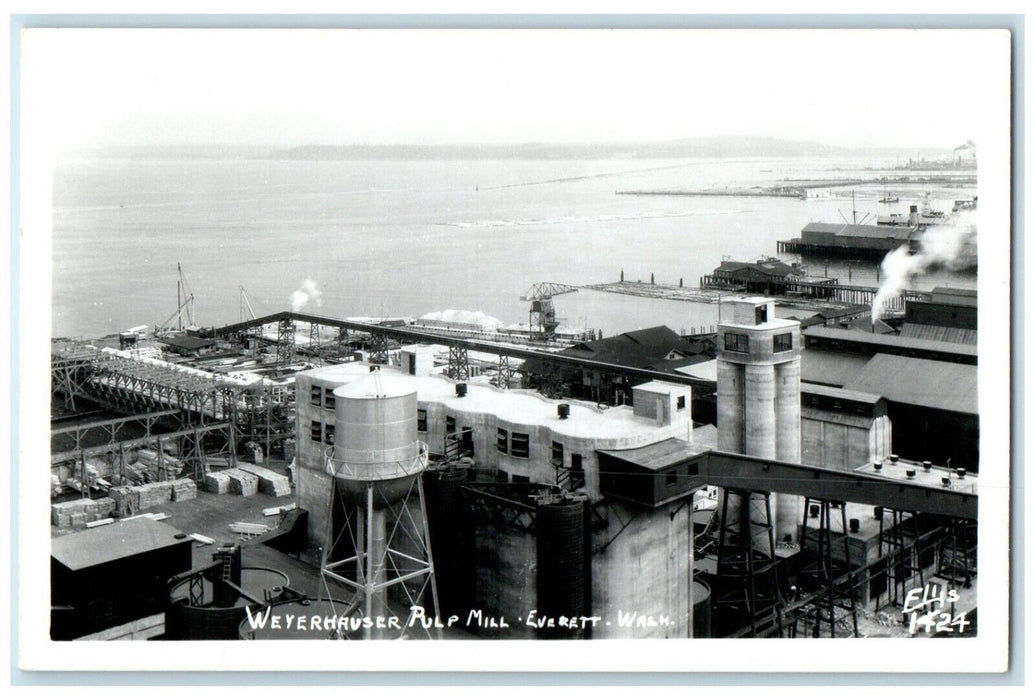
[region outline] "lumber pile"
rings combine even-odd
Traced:
[[[172,487],[171,496],[171,500],[176,502],[190,500],[196,498],[197,494],[197,485],[191,478],[181,478],[171,482]]]
[[[258,477],[259,489],[264,493],[278,497],[290,495],[291,491],[291,486],[287,477],[269,469],[249,463],[239,463],[238,468],[243,471]]]
[[[106,497],[98,499],[81,499],[60,503],[52,504],[51,508],[52,514],[52,524],[59,527],[85,528],[88,522],[107,517],[116,507],[115,501],[111,498]]]
[[[232,469],[222,472],[229,477],[229,493],[245,496],[250,496],[254,495],[258,492],[259,480],[256,476],[240,469]]]
[[[220,494],[224,494],[228,492],[229,488],[229,476],[226,471],[220,471],[218,472],[209,472],[204,479],[204,490],[211,493]]]

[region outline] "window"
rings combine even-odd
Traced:
[[[755,308],[755,325],[767,322],[767,306],[762,305]]]
[[[747,334],[728,333],[724,333],[724,344],[725,350],[733,352],[748,353],[748,338]]]
[[[335,441],[335,426],[331,424],[326,424],[324,427],[324,442],[329,445],[333,445]]]
[[[323,393],[322,387],[317,386],[311,386],[311,401],[312,405],[317,406],[321,406],[321,400]]]
[[[773,352],[784,352],[792,349],[792,333],[787,333],[773,336]]]
[[[563,446],[561,443],[554,441],[552,442],[551,465],[558,467],[563,465]]]
[[[336,405],[335,397],[332,388],[326,388],[324,392],[324,407],[329,410],[334,410]]]
[[[312,441],[317,442],[321,442],[323,435],[323,427],[321,423],[317,421],[313,421],[311,425],[311,437]]]
[[[454,417],[450,416],[446,416],[446,426],[445,430],[447,435],[452,434],[456,432],[456,421]]]
[[[496,481],[505,483],[509,482],[509,476],[507,472],[503,470],[498,469],[496,473]]]
[[[497,451],[506,455],[508,452],[508,444],[509,440],[508,431],[502,428],[498,428],[497,433]]]
[[[417,409],[417,430],[420,432],[427,432],[428,428],[427,417],[427,409]]]
[[[530,479],[528,476],[524,476],[516,474],[512,476],[512,483],[530,483]]]
[[[686,399],[685,395],[681,395],[677,397],[676,406],[677,410],[682,410],[686,408]]]
[[[511,441],[511,455],[515,457],[525,458],[529,458],[529,435],[527,434],[514,432],[512,436]]]
[[[678,472],[675,470],[673,470],[665,473],[665,484],[667,487],[676,486],[678,479]]]
[[[572,454],[571,459],[570,482],[572,491],[585,486],[585,473],[582,464],[582,454]]]

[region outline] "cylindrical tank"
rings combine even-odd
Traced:
[[[537,611],[540,616],[558,619],[563,616],[576,617],[584,615],[586,610],[586,571],[584,498],[546,499],[538,505],[536,517],[537,573]],[[539,631],[539,638],[560,638],[583,637],[582,630],[543,627]]]
[[[436,569],[436,581],[441,617],[463,613],[471,608],[474,579],[471,525],[465,516],[466,508],[462,487],[468,481],[468,470],[462,466],[424,472],[424,488],[433,557]]]
[[[216,601],[216,590],[221,584],[202,578],[202,606],[190,605],[190,582],[184,579],[170,590],[170,604],[166,611],[166,639],[181,640],[229,640],[237,638],[239,625],[246,616],[245,608],[250,602],[239,595],[234,601]],[[254,597],[263,600],[272,598],[290,584],[289,578],[283,573],[273,569],[243,567],[239,572],[241,588]]]
[[[404,497],[412,484],[412,480],[423,468],[417,436],[417,407],[416,390],[407,382],[375,371],[362,378],[335,390],[336,404],[336,434],[332,465],[341,494],[361,504],[369,484],[374,484],[379,505]]]
[[[711,638],[711,589],[704,582],[694,581],[692,587],[692,638]]]
[[[717,410],[718,446],[720,450],[742,454],[744,453],[744,366],[719,359],[717,367]]]
[[[771,459],[776,458],[775,374],[773,365],[758,365],[752,364],[746,366],[744,371],[745,445],[744,454]]]

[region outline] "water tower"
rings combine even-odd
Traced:
[[[421,476],[427,464],[427,446],[417,440],[417,391],[404,380],[373,371],[368,376],[336,389],[336,444],[329,449],[326,466],[333,479],[327,537],[320,569],[324,579],[344,584],[358,595],[363,617],[373,619],[399,616],[403,630],[373,627],[366,628],[364,637],[432,636],[433,632],[420,626],[405,628],[411,605],[438,611],[438,604]]]

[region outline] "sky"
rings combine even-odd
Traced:
[[[852,147],[950,148],[972,137],[984,103],[982,92],[1008,84],[988,77],[1008,74],[1008,41],[1004,32],[967,30],[542,30],[33,29],[23,35],[22,74],[23,123],[44,131],[58,150],[127,144],[237,143],[282,146],[311,144],[663,140],[737,134],[770,136]]]

